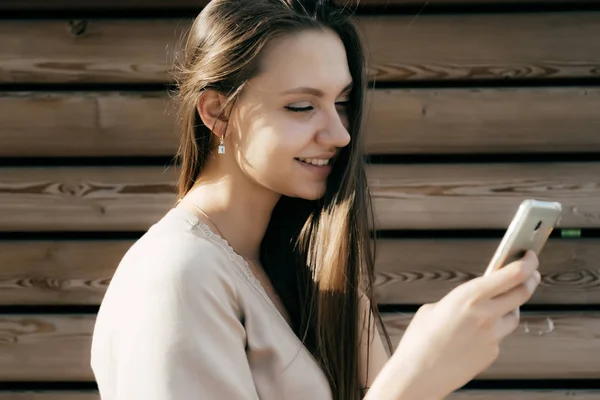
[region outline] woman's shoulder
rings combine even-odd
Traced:
[[[169,212],[132,245],[121,259],[103,297],[95,322],[92,346],[92,360],[96,370],[102,373],[111,368],[117,354],[127,351],[122,344],[138,341],[157,341],[171,349],[181,337],[181,331],[194,330],[210,331],[210,327],[226,319],[234,321],[241,319],[241,312],[237,284],[238,277],[226,251],[196,228],[193,222]]]
[[[144,296],[171,290],[177,290],[184,292],[185,287],[193,287],[200,292],[205,286],[218,283],[232,287],[237,276],[236,267],[227,248],[222,245],[191,217],[176,209],[172,209],[156,223],[128,249],[117,266],[109,286],[109,292],[120,292],[124,294],[135,289],[139,295]]]
[[[149,228],[147,232],[136,241],[128,251],[126,256],[146,257],[152,260],[158,259],[160,260],[169,259],[179,263],[196,263],[201,260],[224,261],[228,259],[228,255],[207,229],[185,212],[178,209],[171,209],[166,215]]]

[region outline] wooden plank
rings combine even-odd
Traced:
[[[485,228],[506,229],[521,200],[530,197],[563,201],[564,209],[561,227],[591,228],[600,226],[600,163],[591,163],[457,164],[374,165],[368,166],[368,174],[374,201],[378,229],[470,229]],[[0,169],[0,231],[90,231],[145,230],[175,203],[176,167],[113,167],[4,168]]]
[[[113,167],[95,168],[14,168],[0,169],[0,230],[26,231],[31,230],[57,230],[74,231],[87,230],[110,231],[132,230],[137,231],[146,230],[152,224],[175,203],[176,172],[174,167]]]
[[[120,259],[134,242],[133,240],[72,241],[0,241],[0,305],[99,305]],[[376,274],[376,296],[378,304],[420,304],[437,301],[458,285],[480,275],[499,241],[495,239],[412,239],[393,240],[384,239],[377,242]],[[543,280],[529,304],[600,304],[600,271],[597,264],[600,259],[600,239],[550,239],[540,258]]]
[[[358,19],[364,32],[371,60],[370,76],[377,81],[492,79],[526,79],[600,76],[600,43],[589,38],[600,37],[600,11],[562,13],[482,14],[422,15],[415,19],[413,15],[377,16],[363,16]],[[159,83],[173,81],[170,73],[174,47],[191,20],[95,20],[90,22],[83,33],[76,35],[71,32],[68,21],[44,21],[10,20],[0,21],[0,82],[49,82],[62,83],[85,82],[142,82]],[[16,37],[27,37],[26,41],[13,40]]]
[[[25,92],[11,93],[0,94],[0,156],[54,156],[147,156],[174,155],[177,150],[179,139],[175,132],[175,117],[166,92],[128,92],[122,93],[82,92]]]
[[[500,239],[400,239],[396,240],[386,239],[377,241],[376,278],[376,296],[378,304],[420,304],[438,301],[455,287],[482,274]],[[551,238],[540,255],[540,269],[543,279],[529,304],[600,304],[600,239],[565,239]]]
[[[90,349],[95,317],[87,315],[57,316],[15,315],[0,316],[0,333],[2,350],[0,354],[0,381],[87,381],[94,380],[90,365]]]
[[[376,90],[370,91],[366,135],[366,151],[371,154],[511,153],[578,152],[600,151],[600,112],[600,89],[592,87],[574,87],[570,88],[523,88]],[[175,129],[175,110],[165,92],[0,92],[0,156],[173,156],[178,148],[178,136]]]
[[[169,71],[172,65],[174,47],[184,30],[190,27],[190,20],[171,20],[167,19],[147,20],[95,20],[87,24],[84,33],[78,35],[72,32],[69,21],[57,20],[0,20],[0,82],[16,83],[20,82],[61,83],[96,82],[109,83],[164,83],[172,80]],[[14,40],[19,37],[28,40]]]
[[[131,10],[136,9],[200,9],[207,4],[209,0],[129,0],[125,1],[113,0],[96,0],[83,2],[75,0],[3,0],[0,4],[0,10],[55,10],[59,11],[70,10],[83,10],[88,9],[97,10],[114,9],[118,10],[123,9]],[[358,5],[362,7],[385,6],[414,6],[459,5],[472,4],[476,5],[523,4],[523,0],[335,0],[334,3],[341,5],[348,4],[353,6]],[[537,5],[556,4],[569,4],[573,0],[526,0],[527,4]],[[581,4],[595,4],[598,0],[577,0]]]
[[[551,88],[433,89],[399,90],[376,90],[370,92],[372,105],[369,109],[366,142],[368,152],[373,154],[418,153],[432,154],[455,153],[528,153],[596,151],[600,150],[600,112],[600,90],[591,87]]]
[[[12,241],[0,242],[0,305],[99,305],[119,262],[133,242],[128,240],[112,240],[88,241],[78,240],[76,241]]]
[[[521,325],[515,333],[504,341],[501,357],[486,371],[477,378],[490,379],[551,379],[600,378],[600,360],[597,356],[597,350],[600,345],[600,313],[538,313],[534,314],[522,313]],[[89,351],[95,316],[69,316],[5,315],[0,318],[0,334],[3,339],[0,361],[0,380],[11,381],[91,381],[93,377],[89,362]],[[412,317],[408,314],[385,314],[384,319],[395,346]]]
[[[600,361],[596,350],[600,344],[600,313],[522,313],[521,322],[516,331],[503,342],[500,356],[490,368],[479,375],[477,379],[575,379],[598,378],[600,374]],[[412,318],[412,314],[387,314],[382,317],[395,347]]]
[[[589,38],[600,36],[600,13],[586,12],[582,13],[496,14],[432,15],[412,16],[382,16],[362,17],[360,22],[364,30],[371,58],[371,74],[376,81],[431,80],[500,79],[522,80],[576,77],[600,77],[600,42]]]
[[[486,228],[505,229],[523,199],[532,197],[547,200],[555,200],[563,203],[563,215],[560,227],[596,228],[600,222],[600,209],[598,189],[600,185],[600,163],[507,163],[503,164],[426,164],[404,165],[373,165],[368,168],[370,185],[373,194],[378,229],[481,229]]]

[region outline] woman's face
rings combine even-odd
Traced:
[[[341,148],[349,144],[347,107],[352,81],[343,44],[335,32],[311,30],[273,40],[264,50],[259,74],[251,80],[236,103],[230,119],[226,144],[231,143],[237,166],[247,178],[261,186],[279,194],[312,200],[320,198],[325,192],[327,179],[332,167],[332,163]]]

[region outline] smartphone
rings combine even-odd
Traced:
[[[549,236],[553,230],[559,223],[562,213],[562,205],[558,202],[543,201],[531,199],[527,199],[521,203],[490,262],[484,274],[487,275],[518,259],[523,257],[527,250],[532,250],[539,256]]]

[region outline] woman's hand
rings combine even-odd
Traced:
[[[519,307],[530,299],[540,281],[537,256],[532,252],[527,252],[524,257],[489,275],[476,278],[455,288],[439,302],[422,306],[415,315],[396,350],[375,381],[365,399],[428,400],[441,400],[471,380],[491,365],[498,356],[501,341],[516,329],[519,323]]]

